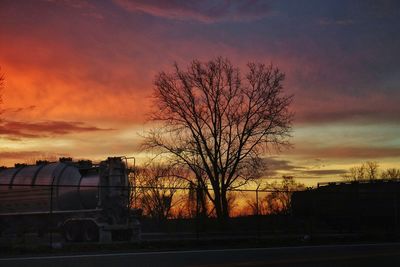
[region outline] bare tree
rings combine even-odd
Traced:
[[[242,213],[247,214],[245,213],[252,215],[265,215],[269,213],[268,206],[268,202],[267,204],[266,198],[261,199],[257,200],[257,198],[256,198],[247,199],[247,202],[248,207],[246,207],[246,210]]]
[[[367,161],[364,165],[366,166],[364,167],[366,170],[367,179],[372,180],[378,179],[379,168],[379,164],[377,162],[373,161]]]
[[[364,166],[365,165],[361,165],[356,167],[351,167],[348,172],[343,175],[343,179],[351,181],[355,181],[364,180],[366,176],[365,174],[366,172]]]
[[[392,168],[388,169],[387,169],[382,172],[381,177],[384,179],[400,179],[400,169]]]
[[[260,155],[273,147],[277,149],[287,145],[290,134],[293,114],[289,110],[289,106],[292,101],[292,96],[284,94],[282,84],[285,75],[277,68],[269,65],[249,63],[247,72],[244,76],[226,59],[218,58],[205,63],[194,60],[185,71],[175,64],[173,73],[160,72],[155,78],[155,104],[158,109],[152,115],[152,119],[158,123],[157,128],[147,133],[145,141],[145,148],[154,149],[165,156],[169,155],[171,160],[187,165],[195,174],[198,184],[203,188],[214,207],[217,217],[223,219],[229,217],[229,205],[227,195],[229,189],[239,186],[256,177],[261,166]],[[212,190],[206,190],[210,185]]]
[[[163,164],[154,164],[152,163],[136,170],[136,197],[145,214],[157,219],[157,220],[162,221],[172,216],[172,208],[185,198],[177,199],[179,189],[183,187],[184,180],[179,176],[183,174],[183,169],[175,168],[169,165]]]
[[[291,176],[283,176],[281,181],[279,182],[276,181],[267,185],[267,189],[273,190],[265,198],[266,204],[267,202],[267,207],[268,213],[277,214],[287,214],[291,209],[291,197],[294,191],[304,190],[305,188],[304,184],[298,182]]]
[[[373,161],[368,161],[358,166],[357,166],[350,168],[348,172],[344,174],[343,179],[351,181],[373,180],[380,178],[379,177],[379,165],[377,162]]]
[[[249,214],[253,215],[265,215],[268,213],[266,201],[262,201],[264,200],[259,197],[259,190],[263,191],[267,188],[268,184],[267,180],[261,179],[255,179],[253,182],[256,186],[255,194],[250,196],[251,197],[246,200],[249,210],[243,212],[251,213]],[[249,197],[249,195],[246,196]]]
[[[187,205],[188,213],[190,217],[196,217],[204,219],[204,218],[208,217],[209,213],[207,198],[204,188],[200,186],[194,182],[190,182],[189,188]]]

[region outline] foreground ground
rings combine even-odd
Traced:
[[[132,266],[214,266],[315,266],[400,266],[400,243],[385,243],[379,244],[335,245],[267,248],[256,248],[201,250],[175,251],[123,253],[99,253],[67,255],[0,258],[0,266],[28,266],[32,267],[39,266],[56,266],[60,267],[67,266],[94,266],[98,267],[103,266],[107,267]]]

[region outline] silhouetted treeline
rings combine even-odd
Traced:
[[[375,161],[367,161],[358,166],[355,166],[351,168],[343,175],[343,179],[347,181],[361,181],[366,180],[387,179],[400,179],[400,169],[392,168],[381,170],[379,167],[379,163]]]

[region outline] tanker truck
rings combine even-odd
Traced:
[[[115,240],[138,240],[140,236],[140,226],[137,210],[130,208],[130,199],[131,187],[129,183],[126,157],[110,157],[98,164],[94,164],[90,161],[81,161],[75,162],[70,158],[61,158],[59,162],[53,162],[39,161],[34,165],[16,164],[14,168],[1,168],[0,173],[0,229],[1,233],[7,232],[16,233],[36,232],[42,235],[47,232],[61,232],[67,242],[107,242]]]

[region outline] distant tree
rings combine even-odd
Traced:
[[[387,169],[382,172],[381,177],[384,179],[400,179],[400,169],[392,168],[388,169]]]
[[[256,191],[254,194],[251,194],[250,198],[246,200],[247,204],[250,209],[251,210],[244,210],[244,214],[250,212],[251,215],[264,215],[268,213],[268,209],[266,200],[259,197],[259,192],[256,192],[267,188],[268,183],[263,179],[257,179],[252,182],[256,185]]]
[[[176,198],[181,187],[185,186],[184,181],[180,176],[184,174],[184,170],[164,164],[158,164],[150,163],[141,168],[137,168],[136,173],[136,196],[138,204],[143,210],[144,214],[161,221],[163,221],[172,216],[172,209],[184,198]]]
[[[264,198],[267,204],[268,213],[273,214],[286,214],[290,212],[291,208],[291,197],[294,191],[299,191],[305,189],[305,185],[296,181],[293,176],[283,176],[281,181],[279,182],[276,181],[267,185],[267,189],[271,189],[273,191]]]
[[[379,165],[377,162],[373,161],[368,161],[358,166],[357,166],[350,168],[348,172],[343,175],[343,179],[350,181],[372,180],[378,179],[379,177]]]
[[[378,179],[379,177],[379,164],[377,162],[373,161],[368,161],[363,165],[365,165],[366,173],[366,175],[367,179],[372,180]]]
[[[249,212],[250,212],[251,215],[265,215],[269,213],[268,208],[268,204],[266,198],[260,198],[258,202],[255,197],[251,199],[249,199],[247,200],[247,204],[250,209],[251,210],[245,210],[244,212],[245,214]]]
[[[381,171],[377,162],[373,161],[368,161],[358,166],[351,167],[348,172],[343,175],[343,179],[349,181],[362,181],[380,179],[380,178],[385,179],[400,179],[400,169],[391,168]]]
[[[178,163],[188,166],[195,175],[198,186],[202,188],[213,205],[217,217],[223,220],[229,216],[229,210],[228,191],[257,177],[262,167],[260,157],[263,153],[272,147],[279,149],[289,144],[288,139],[291,129],[292,114],[289,110],[289,106],[292,101],[292,96],[285,95],[282,86],[284,75],[278,68],[269,65],[249,63],[247,72],[244,76],[226,59],[218,58],[205,63],[194,60],[185,71],[175,64],[173,73],[160,72],[155,79],[155,104],[158,109],[152,115],[153,121],[158,123],[154,130],[148,132],[144,144],[145,148],[157,150],[160,155],[169,155],[171,159]],[[208,190],[209,185],[213,190]]]
[[[291,209],[291,197],[294,191],[300,191],[306,188],[304,184],[296,181],[293,176],[283,176],[282,179],[271,182],[267,182],[261,180],[256,182],[257,186],[258,194],[252,196],[251,199],[247,199],[247,203],[249,208],[252,215],[282,214],[287,214]],[[263,197],[259,197],[261,193]],[[258,195],[258,202],[257,200],[257,196]]]
[[[188,212],[190,217],[194,217],[203,218],[203,219],[209,216],[209,207],[207,199],[206,193],[203,187],[195,182],[190,182],[187,203]]]

